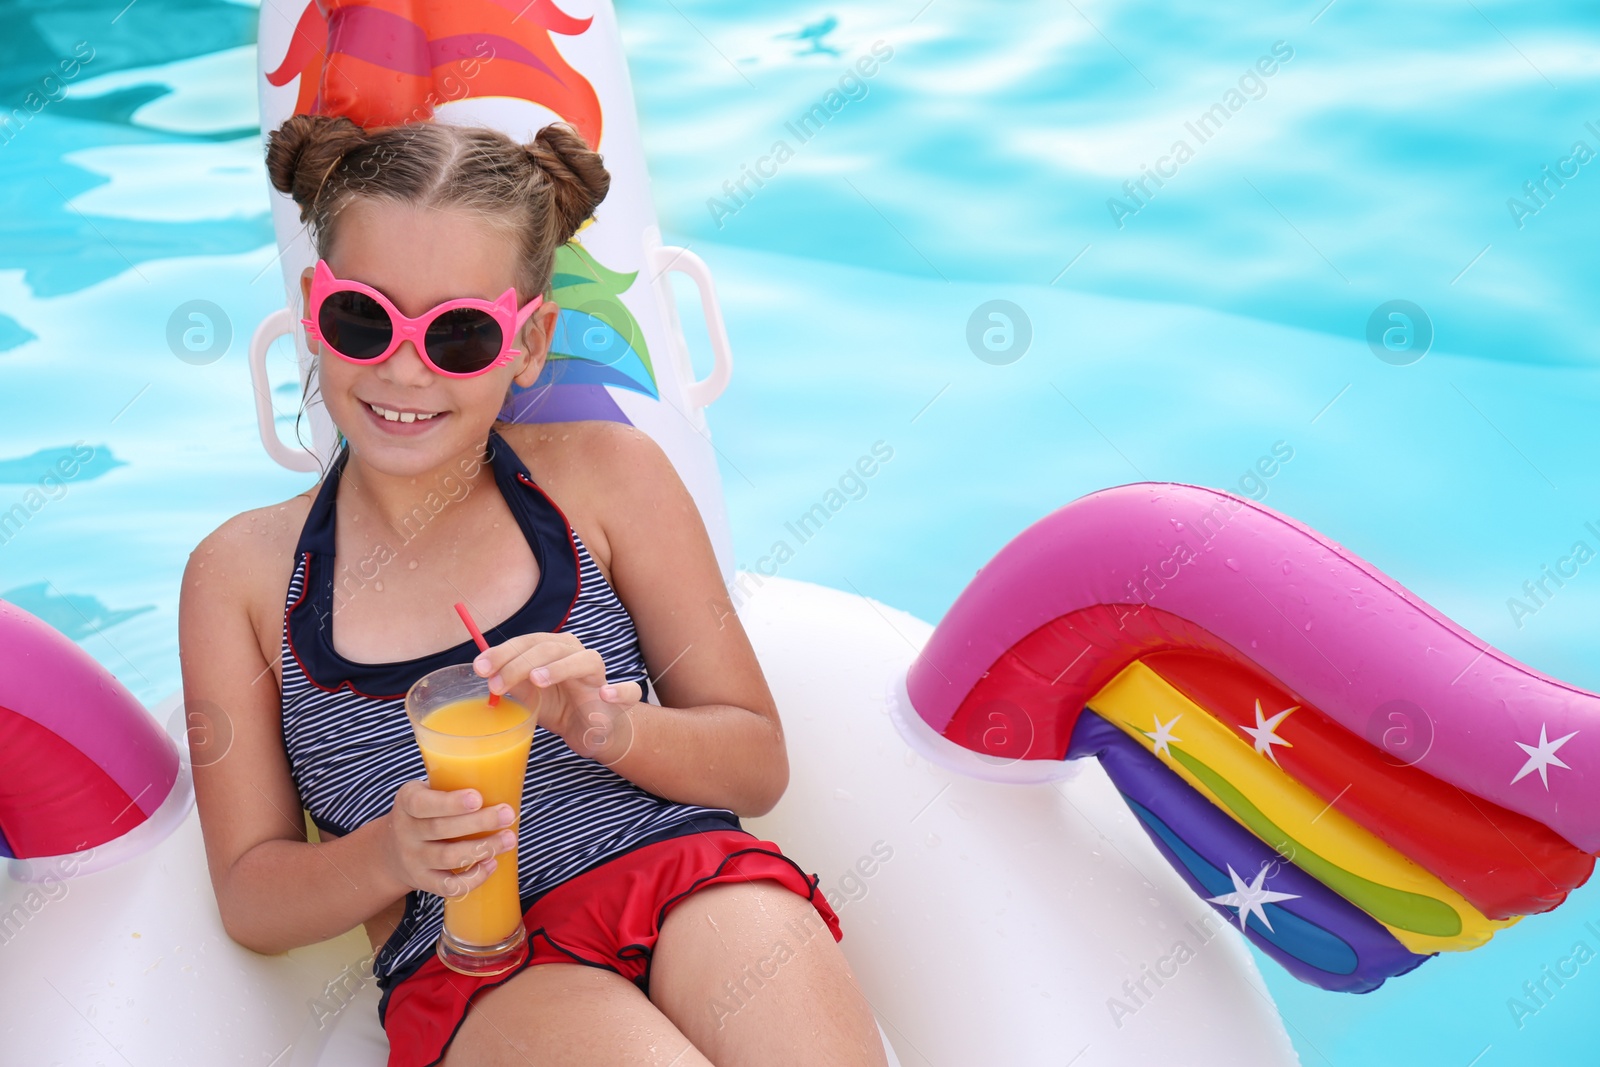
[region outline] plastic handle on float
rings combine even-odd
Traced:
[[[288,308],[281,308],[268,315],[257,328],[251,339],[248,356],[259,433],[263,446],[271,458],[287,469],[299,472],[318,472],[320,466],[314,454],[305,448],[286,446],[277,435],[266,367],[266,355],[272,343],[282,336],[292,336],[298,320]]]
[[[718,398],[725,389],[731,377],[732,367],[731,349],[710,269],[701,258],[684,248],[673,246],[659,246],[650,251],[651,267],[658,281],[663,281],[668,272],[677,271],[692,279],[698,289],[714,359],[713,369],[705,379],[692,380],[685,383],[685,398],[692,407],[705,408]],[[669,305],[674,301],[669,284],[666,295]],[[685,351],[684,367],[692,366]]]

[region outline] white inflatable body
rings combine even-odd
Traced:
[[[940,738],[899,703],[907,666],[932,629],[927,623],[860,597],[784,579],[770,579],[739,609],[783,717],[791,767],[791,786],[772,814],[745,823],[815,873],[842,920],[844,950],[884,1032],[890,1063],[1059,1067],[1063,1064],[1291,1065],[1297,1058],[1244,942],[1186,887],[1153,846],[1096,763],[1005,769]],[[140,829],[87,854],[6,861],[0,895],[0,1062],[21,1064],[382,1065],[388,1048],[377,1018],[370,948],[362,931],[270,958],[239,947],[221,929],[186,767],[162,807]],[[655,363],[654,390],[604,385],[622,414],[661,442],[700,505],[727,578],[734,576],[723,500],[703,411],[725,384],[730,365],[709,276],[692,255],[660,249],[624,63],[609,3],[573,3],[565,14],[593,20],[584,33],[563,37],[561,53],[593,82],[607,118],[601,148],[616,179],[600,222],[579,236],[588,253],[612,271],[639,273],[621,297]],[[278,439],[263,383],[266,348],[276,336],[298,332],[292,303],[263,323],[251,347],[264,443],[272,457],[294,469],[315,470],[335,444],[326,415],[313,404],[311,450],[295,450]],[[699,284],[715,347],[716,369],[706,381],[694,381],[663,272],[685,269]],[[525,100],[463,100],[439,108],[441,121],[489,121],[524,138],[557,116]],[[297,302],[299,272],[313,260],[291,204],[274,197],[286,293]],[[294,21],[263,9],[260,44],[265,70],[284,57]],[[269,131],[291,112],[296,87],[263,85],[262,121]],[[152,713],[171,730],[182,729],[176,694]],[[310,361],[299,339],[302,376]]]
[[[773,578],[739,610],[783,715],[791,766],[791,786],[772,814],[744,822],[819,876],[845,930],[841,945],[900,1063],[1061,1067],[1083,1051],[1082,1064],[1278,1065],[1298,1062],[1242,938],[1188,890],[1146,837],[1095,761],[1074,763],[1063,781],[1022,785],[983,781],[949,771],[919,755],[888,711],[888,696],[932,628],[921,620],[859,597],[805,583]],[[141,1064],[381,1067],[387,1057],[364,931],[269,958],[237,946],[223,932],[208,877],[197,816],[193,809],[159,846],[111,868],[49,884],[0,879],[0,915],[28,915],[8,925],[0,956],[0,1062],[22,1064]],[[10,864],[39,872],[71,868],[58,860]],[[177,699],[153,710],[166,722]],[[31,892],[46,898],[35,910],[25,902]]]

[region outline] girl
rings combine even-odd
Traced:
[[[271,135],[267,163],[273,185],[297,201],[321,259],[301,280],[318,388],[344,443],[319,486],[278,506],[247,512],[220,526],[191,555],[181,597],[180,632],[186,707],[213,720],[194,744],[195,782],[211,876],[225,928],[238,943],[267,954],[321,941],[365,923],[393,1064],[884,1064],[873,1017],[838,946],[839,923],[809,875],[737,821],[770,811],[788,783],[782,726],[752,649],[729,605],[698,509],[654,441],[618,422],[506,425],[495,419],[513,384],[538,379],[559,310],[546,300],[555,252],[593,212],[610,182],[600,158],[570,129],[549,126],[528,146],[490,130],[423,124],[364,131],[343,117],[295,116]],[[471,661],[493,691],[543,703],[519,812],[482,804],[474,790],[431,791],[402,706],[405,690],[428,670]],[[496,978],[467,978],[434,957],[444,897],[481,883],[515,841],[529,962]],[[479,656],[450,606],[469,604],[492,646]],[[302,807],[318,827],[310,843]]]

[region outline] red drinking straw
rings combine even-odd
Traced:
[[[464,602],[457,602],[454,606],[455,610],[463,622],[480,651],[488,651],[488,643],[472,618],[467,607]],[[491,692],[487,702],[490,707],[494,707],[498,705],[500,699],[499,695]]]

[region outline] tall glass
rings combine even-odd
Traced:
[[[470,788],[480,792],[484,808],[504,803],[515,813],[512,828],[519,828],[524,779],[538,711],[503,695],[496,707],[489,707],[487,681],[476,675],[469,663],[430,672],[413,685],[406,695],[405,707],[429,775],[429,788],[446,791]],[[477,888],[445,898],[444,927],[437,946],[438,957],[452,970],[475,977],[501,974],[522,962],[528,952],[522,919],[517,872],[516,848],[499,855],[496,868]],[[496,829],[457,840],[491,837],[503,831]]]

